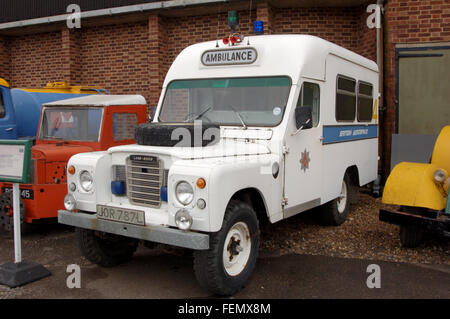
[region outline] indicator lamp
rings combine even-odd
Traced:
[[[206,185],[206,181],[202,178],[199,178],[196,183],[197,187],[201,189],[204,189]]]

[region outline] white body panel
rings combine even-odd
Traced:
[[[341,74],[373,85],[373,101],[378,98],[378,69],[375,63],[327,41],[311,36],[278,35],[250,37],[248,45],[257,52],[257,57],[253,63],[248,64],[207,66],[202,63],[202,56],[206,51],[225,50],[231,48],[220,43],[218,49],[215,41],[197,44],[184,49],[173,63],[166,77],[154,121],[158,121],[167,87],[173,80],[219,78],[286,76],[292,81],[283,118],[276,127],[250,127],[246,130],[238,126],[222,126],[220,142],[212,146],[190,148],[131,145],[115,147],[101,153],[76,155],[68,162],[79,170],[86,169],[94,174],[95,190],[90,194],[85,194],[78,188],[74,194],[78,209],[95,213],[97,204],[145,211],[145,223],[175,227],[174,215],[181,209],[187,209],[193,218],[192,230],[197,231],[215,232],[220,230],[227,205],[235,193],[247,189],[256,190],[260,196],[270,221],[275,222],[338,197],[344,174],[349,167],[356,166],[361,186],[376,179],[378,155],[377,121],[375,115],[371,122],[337,122],[335,116],[337,74]],[[169,170],[167,183],[168,201],[162,203],[158,209],[131,204],[127,197],[111,195],[112,165],[124,166],[129,155],[156,156],[163,164],[164,169]],[[302,85],[306,81],[320,86],[320,118],[315,127],[296,132],[295,109]],[[175,186],[180,181],[188,181],[195,190],[194,199],[190,205],[184,207],[175,198]],[[206,186],[203,190],[196,187],[196,182],[199,177],[206,179]],[[206,209],[199,209],[195,203],[200,197],[206,201]],[[277,162],[281,170],[275,178],[272,174],[272,166]],[[345,127],[355,138],[340,138],[347,133],[337,132]],[[247,48],[247,39],[244,40],[237,48]],[[68,184],[76,181],[76,176],[68,176]],[[367,139],[357,139],[359,134],[367,135]],[[302,153],[307,161],[301,164]]]

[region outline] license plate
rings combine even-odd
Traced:
[[[145,226],[145,215],[143,211],[133,210],[129,209],[125,209],[100,205],[97,205],[97,218],[104,219],[119,222],[137,225]]]
[[[24,199],[34,200],[34,191],[31,189],[20,189],[21,198]],[[12,192],[12,188],[4,187],[2,187],[2,193],[11,192]]]

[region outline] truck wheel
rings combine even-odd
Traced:
[[[403,247],[410,248],[415,248],[419,246],[422,242],[423,241],[424,233],[421,229],[413,225],[401,225],[400,228],[400,240]]]
[[[91,230],[77,228],[76,230],[79,248],[83,256],[87,258],[91,262],[99,265],[103,267],[112,267],[131,260],[132,257],[138,246],[138,240],[132,239],[126,237],[98,232]]]
[[[347,216],[349,211],[350,201],[350,196],[351,184],[350,179],[346,173],[344,179],[342,183],[340,195],[335,199],[329,202],[322,206],[321,210],[321,214],[322,220],[326,225],[331,225],[338,226],[345,222]]]
[[[259,245],[259,226],[255,211],[248,204],[238,201],[232,200],[228,205],[224,218],[222,229],[218,232],[211,235],[210,240],[210,246],[209,250],[194,252],[194,270],[198,281],[202,287],[218,295],[231,295],[242,289],[249,279],[254,269],[258,253]]]
[[[14,232],[13,211],[12,207],[13,197],[12,192],[8,192],[0,194],[0,228],[2,228],[8,233],[12,236],[14,236]],[[21,234],[23,235],[29,232],[31,225],[26,223],[24,220],[26,211],[23,200],[20,198],[20,212],[21,218],[20,216],[21,226]]]

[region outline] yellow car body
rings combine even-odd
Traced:
[[[382,202],[386,204],[415,207],[422,207],[438,211],[446,209],[449,179],[441,183],[435,181],[434,176],[435,171],[439,169],[445,172],[447,177],[450,170],[450,125],[444,127],[441,131],[435,144],[431,161],[429,164],[419,163],[402,162],[395,166],[386,182],[382,198]]]

